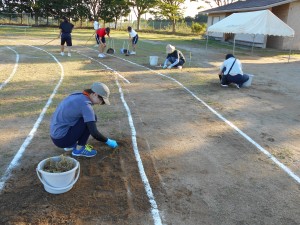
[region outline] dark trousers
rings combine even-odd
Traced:
[[[86,124],[85,122],[84,124],[83,118],[80,118],[78,122],[72,127],[71,127],[66,135],[62,138],[58,139],[54,139],[52,138],[53,143],[58,147],[62,148],[73,147],[77,145],[77,144],[83,146],[87,144],[88,139],[90,135],[90,133]]]
[[[178,59],[175,57],[169,57],[167,58],[170,63],[172,64]],[[181,58],[179,61],[174,67],[182,66],[185,62],[185,60],[184,62]]]
[[[219,76],[220,80],[223,85],[227,85],[231,83],[234,83],[240,86],[241,88],[243,84],[244,83],[249,80],[249,76],[247,74],[241,75],[242,74],[238,74],[234,76],[228,75],[222,75],[220,79],[220,75]]]

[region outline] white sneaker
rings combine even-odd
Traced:
[[[222,87],[228,87],[228,85],[221,84]]]
[[[59,53],[62,55],[60,56],[64,56],[64,52]]]
[[[134,55],[137,53],[133,51],[129,54]]]
[[[179,66],[176,68],[181,69],[182,69],[182,66]]]
[[[238,90],[239,88],[240,90],[240,86],[239,85],[234,83],[234,84]]]
[[[99,53],[101,54],[98,54],[99,59],[100,58],[104,58],[105,56],[106,55]]]
[[[68,53],[68,57],[71,57],[71,53]]]

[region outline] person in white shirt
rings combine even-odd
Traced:
[[[94,30],[98,30],[100,27],[99,28],[99,23],[96,18],[95,20],[94,18],[94,24],[93,22]]]
[[[138,36],[137,32],[133,29],[131,28],[133,27],[128,26],[127,31],[128,29],[129,35],[129,40],[131,41],[132,45],[132,51],[133,52],[129,53],[135,55],[136,53],[136,47],[138,40],[139,37]]]
[[[94,18],[94,23],[93,24],[95,32],[95,37],[97,45],[96,43],[95,47],[98,47],[97,36],[96,31],[100,28],[99,23],[96,18],[95,20]]]
[[[249,77],[248,75],[243,73],[242,66],[241,62],[237,59],[232,54],[228,54],[225,56],[225,60],[220,67],[219,76],[221,84],[221,86],[225,87],[229,87],[227,86],[232,83],[238,88],[242,87],[243,84],[247,81],[248,81]]]

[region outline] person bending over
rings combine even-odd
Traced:
[[[99,52],[98,57],[100,58],[104,58],[105,56],[104,51],[106,47],[106,41],[105,36],[106,34],[109,38],[110,36],[110,28],[108,27],[106,28],[99,28],[96,32],[96,37],[97,43],[99,46]]]
[[[136,53],[136,47],[138,40],[139,37],[137,33],[134,29],[131,28],[133,27],[128,26],[127,31],[128,29],[129,35],[129,40],[131,41],[132,45],[132,52],[129,54],[135,55]]]
[[[166,68],[170,69],[174,67],[175,68],[181,69],[185,62],[185,58],[181,51],[177,50],[175,47],[169,44],[166,47],[166,51],[167,55],[166,60],[165,60],[163,68],[166,69]]]
[[[249,78],[248,74],[243,74],[242,65],[240,61],[241,60],[236,59],[233,54],[228,54],[225,56],[225,60],[220,67],[219,75],[220,83],[221,81],[221,86],[225,87],[229,87],[227,86],[232,83],[238,88],[242,87],[243,83],[247,82]]]
[[[58,147],[64,148],[66,152],[72,150],[72,155],[77,156],[94,157],[98,152],[92,148],[94,147],[86,144],[90,136],[90,135],[97,140],[106,144],[112,148],[116,148],[118,145],[116,141],[108,138],[99,132],[96,126],[97,119],[92,105],[110,105],[109,98],[110,91],[106,85],[100,82],[96,82],[92,84],[91,89],[87,89],[82,92],[75,92],[63,99],[56,109],[51,118],[50,125],[50,136],[54,144]]]

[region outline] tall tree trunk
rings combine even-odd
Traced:
[[[137,21],[137,31],[141,30],[140,29],[140,18],[141,18],[140,14],[138,14]]]
[[[176,21],[177,20],[173,19],[172,24],[172,33],[175,33],[176,31]]]
[[[39,17],[37,13],[36,12],[34,16],[35,20],[35,25],[38,26],[38,19]]]

